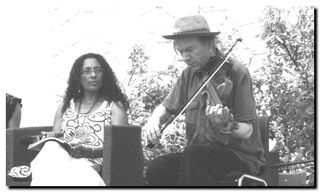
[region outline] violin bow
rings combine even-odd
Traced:
[[[238,38],[226,54],[222,62],[214,67],[211,73],[208,77],[192,96],[182,108],[172,117],[162,126],[160,131],[161,133],[165,130],[167,126],[177,119],[188,107],[199,94],[202,90],[209,82],[219,70],[226,62],[229,58],[233,49],[237,43],[242,41],[242,38]],[[147,147],[152,148],[156,144],[152,143],[148,143]]]

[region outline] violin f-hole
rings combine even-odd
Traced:
[[[209,94],[206,90],[201,93],[202,95],[202,100],[205,101],[206,106],[210,105],[210,101]]]

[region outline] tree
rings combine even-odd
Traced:
[[[263,67],[256,71],[253,75],[257,105],[260,112],[264,113],[268,110],[271,112],[270,121],[271,128],[275,135],[279,144],[279,150],[282,162],[290,162],[302,160],[310,160],[314,159],[314,7],[294,8],[287,10],[271,7],[265,8],[265,17],[263,18],[264,26],[264,31],[261,37],[266,43],[269,50],[268,61]],[[286,170],[289,171],[298,168],[300,166],[296,166]]]
[[[137,44],[135,44],[129,57],[129,58],[131,61],[131,69],[129,72],[130,78],[128,82],[128,86],[129,86],[134,75],[139,74],[137,75],[145,74],[147,69],[147,62],[149,59],[149,57],[144,53],[144,49],[143,45]]]
[[[129,59],[131,59],[132,67],[129,73],[130,78],[127,89],[127,93],[129,98],[130,104],[129,118],[131,122],[130,123],[143,127],[157,105],[161,104],[171,89],[177,78],[180,73],[179,69],[172,65],[165,71],[157,71],[157,72],[149,70],[146,64],[147,58],[143,45],[135,45],[130,55]],[[172,152],[178,152],[182,150],[186,144],[184,123],[183,122],[183,117],[181,117],[168,128],[164,132],[154,148],[150,148],[144,147],[145,169],[152,158],[153,159],[161,155]]]

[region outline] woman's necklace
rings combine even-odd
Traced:
[[[100,96],[98,97],[97,98],[90,108],[85,114],[84,112],[84,116],[81,126],[82,127],[86,118],[87,114],[89,114],[98,101],[100,97]],[[79,116],[82,103],[82,99],[80,99],[80,102],[77,115],[77,119],[78,127],[80,126],[79,121]]]

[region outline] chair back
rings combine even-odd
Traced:
[[[261,140],[264,148],[265,154],[266,159],[267,159],[267,155],[269,150],[269,127],[268,116],[259,116],[258,119],[258,125],[260,132]]]
[[[259,126],[261,135],[261,137],[265,152],[266,166],[265,166],[262,174],[261,177],[267,182],[268,186],[278,186],[279,178],[278,171],[276,167],[272,167],[272,163],[273,164],[279,160],[279,156],[277,152],[270,152],[269,149],[269,123],[268,116],[259,116],[258,121]]]
[[[102,177],[107,186],[143,186],[143,154],[141,142],[141,127],[129,125],[125,126],[120,126],[110,125],[105,127],[104,136],[104,145],[103,158]]]
[[[16,128],[12,128],[6,129],[6,182],[7,186],[11,186],[30,185],[31,178],[22,180],[24,181],[19,183],[18,179],[13,179],[7,175],[12,167],[20,166],[25,165],[30,167],[30,162],[35,158],[39,151],[29,150],[27,149],[29,145],[32,141],[30,136],[35,135],[39,135],[43,131],[51,131],[53,126],[46,126],[44,127],[36,127]]]

